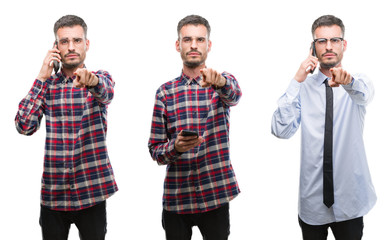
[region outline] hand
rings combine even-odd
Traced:
[[[332,78],[330,79],[328,83],[330,87],[338,87],[342,84],[343,85],[347,85],[351,83],[352,82],[352,78],[350,74],[346,71],[341,68],[342,67],[338,67],[336,68],[331,68],[330,71],[332,75]]]
[[[294,78],[297,81],[301,83],[301,82],[305,81],[306,78],[310,71],[315,69],[317,66],[318,62],[318,58],[312,55],[312,47],[306,60],[301,63],[300,67],[297,72]]]
[[[222,88],[226,83],[226,79],[218,72],[210,68],[205,68],[200,70],[202,77],[201,86],[205,88],[205,87],[209,87],[213,85],[218,88]]]
[[[37,79],[42,80],[40,81],[44,82],[51,76],[53,69],[53,61],[56,61],[60,63],[61,59],[60,52],[55,46],[53,48],[49,50],[45,58],[44,59],[43,64],[39,73],[37,77]]]
[[[201,136],[197,137],[197,136],[181,136],[182,130],[177,137],[176,141],[175,142],[175,150],[180,153],[186,152],[195,147],[201,144],[204,140]]]
[[[98,77],[91,72],[84,68],[78,68],[74,73],[74,74],[76,77],[74,81],[73,82],[73,86],[77,88],[92,87],[96,86],[98,83]]]

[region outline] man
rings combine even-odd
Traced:
[[[40,224],[42,228],[43,239],[67,239],[71,222],[75,224],[79,230],[80,239],[104,239],[106,232],[106,199],[117,191],[117,187],[108,155],[105,142],[107,126],[107,108],[113,97],[114,82],[108,72],[100,70],[96,72],[87,71],[84,62],[89,46],[89,41],[87,37],[87,26],[81,17],[68,15],[59,19],[54,26],[54,32],[56,40],[53,48],[48,51],[39,74],[27,96],[20,102],[15,121],[18,132],[25,135],[31,135],[39,129],[41,119],[45,114],[46,122],[46,136],[44,166],[42,181]],[[63,64],[61,71],[52,75],[54,62]]]
[[[336,239],[353,240],[361,239],[363,228],[363,217],[375,204],[376,198],[367,163],[363,139],[363,127],[367,104],[372,100],[374,92],[373,86],[368,78],[361,74],[350,74],[342,68],[342,59],[348,43],[344,38],[344,25],[340,19],[330,15],[319,17],[313,24],[312,33],[314,40],[308,57],[301,65],[286,92],[278,101],[278,108],[272,117],[272,133],[279,138],[291,138],[302,123],[301,164],[299,202],[299,220],[302,231],[303,239],[309,240],[327,239],[328,230],[330,226]],[[316,68],[319,62],[319,70],[312,75],[308,74]]]
[[[240,192],[230,160],[229,149],[229,115],[230,107],[238,103],[242,94],[239,86],[234,76],[226,72],[220,73],[210,68],[206,68],[205,61],[211,48],[210,33],[210,26],[207,20],[199,16],[190,15],[180,21],[177,28],[178,36],[176,43],[176,49],[180,54],[183,61],[183,68],[181,76],[162,85],[157,91],[150,137],[148,146],[152,158],[161,165],[167,165],[167,172],[164,186],[162,223],[168,240],[183,239],[191,239],[193,226],[198,226],[204,238],[217,240],[228,239],[229,231],[229,202],[237,196]]]

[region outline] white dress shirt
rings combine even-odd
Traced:
[[[323,202],[323,157],[326,93],[324,81],[327,77],[319,71],[313,75],[308,76],[304,82],[300,83],[293,79],[286,92],[278,101],[278,108],[273,115],[271,127],[273,133],[276,137],[287,139],[294,135],[301,123],[301,161],[299,199],[299,217],[305,222],[312,225],[319,225],[348,220],[363,216],[369,212],[376,202],[376,197],[367,162],[363,139],[364,122],[366,111],[366,105],[372,100],[374,93],[373,85],[367,77],[361,74],[354,74],[352,83],[333,88],[334,105],[333,134],[333,164],[334,196],[335,202],[331,208],[327,208]]]

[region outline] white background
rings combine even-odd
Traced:
[[[299,131],[291,140],[280,140],[270,134],[270,122],[277,100],[284,92],[300,64],[307,56],[311,40],[311,25],[315,19],[324,14],[334,14],[345,22],[348,45],[342,65],[349,71],[366,73],[374,82],[376,93],[374,100],[368,107],[364,136],[369,164],[378,197],[377,205],[365,218],[364,240],[389,239],[392,208],[391,139],[392,131],[391,126],[390,90],[392,86],[390,69],[392,37],[390,5],[387,1],[303,1],[282,0],[278,1],[203,1],[162,1],[158,0],[130,1],[72,1],[1,1],[0,12],[1,125],[0,223],[2,239],[40,239],[39,215],[40,183],[43,162],[45,133],[44,120],[40,130],[31,137],[19,135],[15,129],[14,120],[19,101],[26,95],[39,71],[44,57],[53,44],[53,23],[65,14],[77,14],[86,21],[91,45],[85,62],[89,70],[105,69],[111,73],[116,83],[114,100],[109,107],[107,144],[111,161],[120,190],[107,201],[108,223],[107,239],[165,239],[161,224],[161,201],[165,168],[152,161],[147,149],[155,91],[161,84],[178,76],[181,72],[182,62],[174,44],[177,37],[176,28],[178,21],[189,14],[199,14],[210,21],[212,48],[207,61],[208,67],[235,74],[243,91],[243,97],[238,106],[231,108],[231,153],[232,161],[242,192],[231,204],[231,239],[302,239],[297,220],[297,206],[300,136]],[[78,239],[76,227],[72,226],[69,239]],[[195,227],[193,239],[201,239],[199,232]]]

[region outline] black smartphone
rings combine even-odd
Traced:
[[[182,136],[195,136],[199,137],[199,134],[197,132],[193,131],[186,130],[182,130],[181,135]]]
[[[60,63],[56,61],[53,61],[53,65],[55,74],[57,74],[58,70],[59,72],[60,67]],[[58,48],[58,44],[56,40],[55,45],[55,47]]]
[[[314,57],[318,57],[316,55],[315,45],[315,42],[313,42],[312,45],[312,54]],[[310,73],[313,74],[313,73],[316,68],[315,66],[313,69],[310,69]]]

